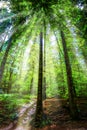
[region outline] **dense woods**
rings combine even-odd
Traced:
[[[22,122],[21,121],[23,117],[20,118],[21,109],[25,111],[25,112],[21,114],[26,116],[27,111],[33,110],[33,113],[31,112],[32,117],[30,121],[29,115],[26,117],[28,122],[28,126],[22,129],[25,130],[31,130],[27,127],[31,126],[32,130],[35,128],[42,128],[43,130],[51,130],[51,128],[43,129],[45,126],[50,126],[56,124],[56,126],[52,129],[62,129],[57,127],[58,123],[62,116],[65,119],[64,122],[69,121],[76,121],[78,127],[78,121],[83,121],[87,123],[87,91],[86,93],[87,87],[87,16],[87,1],[85,0],[37,0],[1,0],[0,3],[0,126],[1,130],[5,130],[7,126],[13,122],[16,128],[18,122]],[[70,117],[67,120],[65,115],[62,115],[55,120],[54,118],[55,116],[54,111],[58,111],[56,115],[65,113]],[[17,126],[17,129],[12,128],[12,130],[19,130]],[[87,128],[85,125],[82,127]],[[22,107],[25,106],[25,108]]]

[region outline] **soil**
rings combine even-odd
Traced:
[[[30,121],[31,121],[33,116],[35,112],[36,106],[35,102],[33,102],[30,104],[26,104],[19,109],[19,117],[17,121],[16,119],[13,123],[12,121],[8,126],[3,126],[0,130],[87,130],[87,99],[85,98],[79,98],[76,100],[79,112],[80,118],[80,120],[74,121],[71,119],[69,111],[68,102],[68,101],[64,99],[60,99],[52,98],[50,99],[46,99],[43,103],[43,108],[44,112],[51,121],[51,124],[47,126],[46,126],[43,128],[35,128],[30,125]]]

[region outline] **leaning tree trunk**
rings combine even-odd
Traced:
[[[7,47],[3,58],[1,63],[0,70],[0,86],[1,88],[1,84],[4,71],[6,62],[7,60],[8,54],[12,44],[11,43],[11,39],[10,39]]]
[[[13,72],[12,68],[14,65],[15,59],[14,57],[13,63],[12,61],[11,66],[9,74],[9,81],[7,91],[8,95],[10,93],[12,84],[12,80]]]
[[[1,85],[2,87],[1,83],[2,85],[2,79],[5,67],[5,66],[7,59],[9,51],[12,45],[12,41],[14,37],[16,34],[16,33],[19,29],[20,25],[18,26],[16,26],[15,29],[14,33],[12,35],[8,41],[8,45],[6,49],[5,53],[0,66],[0,88],[2,88]],[[24,22],[24,18],[21,22],[22,25]],[[2,46],[0,49],[1,52],[2,48]],[[19,32],[19,35],[21,32],[23,31]]]
[[[63,31],[61,31],[62,47],[63,46],[64,55],[66,68],[67,76],[68,89],[69,93],[69,104],[71,117],[74,119],[78,118],[78,112],[74,97],[75,93],[74,95],[74,88],[73,90],[74,87],[72,75],[72,72],[70,63],[67,49],[65,38]]]
[[[40,127],[41,122],[43,114],[42,100],[42,93],[43,79],[43,34],[41,31],[40,36],[40,44],[39,57],[39,69],[38,82],[38,88],[37,101],[36,112],[35,121],[35,125],[36,127]]]
[[[57,37],[55,31],[54,33],[57,43],[59,54],[60,67],[61,73],[60,77],[61,77],[61,82],[63,83],[61,87],[62,92],[62,96],[64,96],[65,92],[66,93],[64,85],[65,85],[64,74],[63,67],[62,58],[61,54],[62,56],[61,52],[62,53],[59,43],[59,41]],[[58,81],[59,74],[57,74],[57,81],[60,82],[60,81]]]

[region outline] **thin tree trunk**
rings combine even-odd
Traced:
[[[65,86],[64,88],[65,82],[64,77],[64,73],[62,60],[62,56],[60,55],[63,55],[64,56],[60,47],[58,38],[57,37],[55,31],[54,33],[57,43],[59,54],[60,67],[61,71],[61,80],[63,84],[61,88],[62,88],[62,97],[64,95],[66,91],[65,90]],[[59,74],[58,76],[57,74],[57,82],[58,80]]]
[[[32,77],[30,86],[29,90],[29,94],[32,94],[33,82],[34,78]]]
[[[3,43],[0,47],[0,53],[2,51],[3,45]]]
[[[29,90],[29,94],[32,94],[33,87],[34,77],[35,64],[35,62],[33,58],[32,64],[31,67],[32,65],[31,71],[32,69],[32,76],[30,86]],[[36,41],[36,37],[34,40],[34,43],[33,44],[29,55],[31,56],[33,51],[35,51],[35,46],[34,45]]]
[[[63,46],[64,55],[66,68],[67,76],[68,89],[69,93],[69,99],[70,113],[72,118],[74,119],[78,118],[78,112],[74,97],[75,93],[74,95],[74,88],[73,90],[74,87],[72,75],[72,72],[70,63],[67,49],[65,38],[63,31],[61,31],[62,47]]]
[[[39,69],[38,82],[38,88],[37,101],[36,113],[35,120],[35,125],[36,127],[40,127],[41,122],[43,114],[42,101],[42,93],[43,79],[43,34],[41,31],[40,36],[40,45],[39,58]]]
[[[4,71],[6,62],[7,60],[8,54],[12,44],[11,43],[11,39],[10,39],[7,47],[3,58],[1,63],[0,70],[0,86],[1,88],[1,84]]]
[[[34,79],[34,68],[35,70],[34,64],[35,66],[34,60],[33,62],[32,66],[33,64],[32,71],[32,76],[30,86],[29,90],[29,94],[32,94],[33,85]]]
[[[10,71],[9,80],[7,91],[8,95],[10,93],[12,85],[12,81],[13,69],[12,71],[10,67]],[[13,61],[11,68],[12,67],[14,63]]]

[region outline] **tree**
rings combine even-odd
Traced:
[[[64,75],[65,77],[64,73],[64,69],[65,67],[63,65],[63,56],[64,58],[63,51],[61,49],[60,45],[60,41],[56,35],[55,31],[54,33],[56,40],[57,44],[57,48],[59,59],[59,65],[60,69],[58,68],[58,64],[56,68],[55,66],[55,70],[57,68],[56,72],[57,71],[60,70],[57,74],[56,78],[57,76],[57,81],[59,85],[60,90],[62,90],[60,93],[60,95],[65,96],[66,94],[65,82]],[[57,61],[58,63],[58,58]],[[59,76],[60,74],[60,78]]]
[[[29,65],[30,66],[30,71],[31,71],[31,81],[30,81],[29,94],[32,94],[33,86],[35,86],[33,84],[34,83],[34,73],[35,73],[35,66],[36,66],[36,63],[35,63],[35,57],[36,57],[35,53],[38,53],[36,52],[35,47],[37,47],[35,46],[36,43],[35,42],[36,42],[36,37],[32,46],[32,44],[31,51],[30,51],[30,57],[31,57],[31,59]],[[33,55],[34,55],[34,56]],[[35,56],[35,57],[34,57]],[[29,80],[29,79],[28,79]]]
[[[21,22],[19,17],[19,20],[15,26],[14,27],[14,31],[11,36],[6,43],[7,45],[5,52],[5,53],[1,62],[0,69],[0,84],[1,84],[4,71],[5,66],[8,56],[9,52],[11,48],[15,43],[16,39],[18,40],[18,39],[21,35],[23,31],[27,29],[26,23],[24,26],[25,21],[24,17],[22,20],[21,18]],[[22,27],[22,25],[23,25],[23,26]],[[31,33],[31,30],[30,31]],[[27,36],[26,35],[26,37],[27,37]],[[27,38],[26,39],[27,41]],[[4,45],[3,44],[3,46],[4,46]],[[2,49],[2,48],[1,47],[1,49]],[[0,85],[0,87],[1,87],[1,86]]]
[[[64,54],[66,68],[67,78],[68,87],[69,95],[69,100],[70,112],[71,116],[73,119],[77,119],[78,117],[78,112],[74,97],[75,93],[74,95],[74,86],[73,82],[72,73],[71,67],[68,54],[66,43],[64,33],[62,30],[60,33],[62,41],[62,43]]]
[[[38,81],[38,89],[37,100],[36,113],[35,120],[35,124],[37,127],[41,127],[40,126],[42,119],[43,114],[42,101],[42,94],[43,80],[43,34],[41,31],[40,36],[40,44],[39,57],[39,68]]]
[[[2,79],[2,78],[4,71],[5,66],[8,55],[10,49],[12,44],[11,45],[11,40],[13,39],[9,39],[7,48],[6,49],[3,59],[1,63],[0,70],[0,83],[1,85]],[[2,86],[0,86],[0,87],[1,87]]]
[[[71,18],[73,22],[73,23],[76,27],[77,29],[78,27],[77,36],[78,34],[81,39],[82,37],[81,41],[83,41],[84,38],[84,43],[81,44],[83,44],[81,50],[84,57],[85,62],[87,65],[87,52],[86,54],[87,50],[87,22],[86,17],[87,19],[86,15],[87,17],[87,1],[85,0],[75,0],[71,2],[73,3],[73,5],[74,9],[73,7],[73,12],[74,12],[76,13],[72,13],[72,17]]]
[[[46,29],[45,20],[44,22],[44,69],[42,70],[44,70],[43,83],[43,100],[47,99],[46,98]]]

